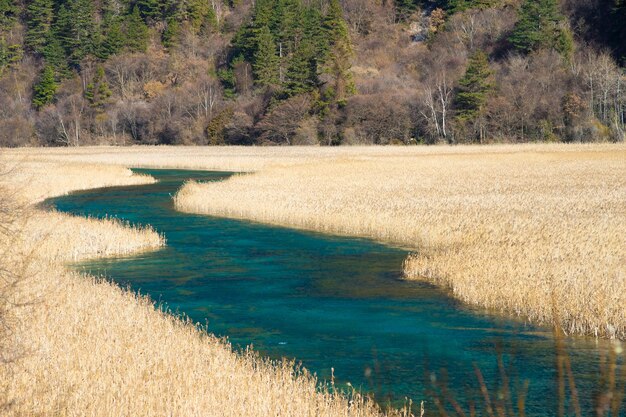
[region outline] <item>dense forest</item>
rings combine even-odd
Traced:
[[[0,146],[70,146],[94,144],[383,144],[557,141],[623,141],[626,127],[626,0],[367,0],[0,0]]]

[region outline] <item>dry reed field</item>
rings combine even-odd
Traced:
[[[268,362],[251,353],[234,354],[227,342],[214,338],[192,324],[155,308],[151,301],[103,280],[67,271],[61,263],[100,256],[120,255],[156,248],[164,243],[164,239],[149,227],[131,227],[115,220],[86,219],[40,211],[24,205],[24,201],[37,202],[47,197],[89,187],[146,183],[153,181],[150,177],[132,175],[124,168],[65,163],[23,161],[1,178],[9,186],[0,188],[0,356],[0,415],[21,416],[164,416],[355,416],[370,417],[383,415],[377,405],[358,395],[344,396],[319,388],[317,379],[285,362]],[[408,415],[400,412],[389,411],[387,415]]]
[[[53,162],[48,166],[69,169],[81,164],[86,164],[106,170],[105,166],[184,169],[215,170],[245,172],[258,171],[271,167],[290,166],[347,159],[352,160],[357,159],[362,160],[394,158],[418,157],[430,155],[481,154],[485,153],[540,152],[577,151],[584,152],[589,149],[610,151],[617,148],[611,145],[525,144],[523,145],[491,145],[483,147],[471,146],[457,146],[401,147],[397,146],[339,147],[222,147],[215,146],[199,147],[146,146],[114,147],[32,148],[3,149],[0,153],[0,159],[14,163],[19,160],[20,164]]]
[[[46,259],[62,261],[79,261],[91,258],[128,255],[147,250],[155,250],[165,245],[165,238],[156,232],[149,226],[139,227],[125,223],[113,218],[99,219],[77,217],[55,212],[32,211],[22,234],[38,246],[37,251]]]
[[[149,184],[155,182],[154,178],[144,175],[134,174],[130,169],[119,166],[89,164],[81,163],[71,163],[48,161],[28,161],[21,158],[10,158],[6,156],[0,158],[0,163],[4,163],[6,172],[11,186],[15,193],[15,197],[32,204],[42,201],[49,197],[63,195],[69,192],[101,187]]]
[[[175,198],[176,206],[183,211],[229,217],[339,234],[368,237],[414,249],[416,253],[406,261],[405,270],[409,279],[426,279],[451,288],[455,296],[469,303],[519,315],[537,323],[552,324],[554,307],[566,332],[617,338],[626,338],[626,174],[626,145],[590,146],[514,146],[399,149],[340,152],[335,160],[317,160],[299,165],[267,167],[252,175],[235,176],[221,183],[188,183]]]
[[[253,355],[234,354],[227,344],[184,322],[155,310],[151,302],[122,290],[115,285],[54,269],[48,272],[48,278],[54,278],[54,288],[44,287],[45,297],[35,305],[24,309],[28,316],[23,317],[16,332],[28,336],[29,353],[13,366],[10,374],[2,377],[0,385],[8,401],[15,403],[9,415],[128,416],[379,416],[379,412],[371,402],[356,398],[351,400],[324,392],[317,392],[315,379],[305,375],[296,376],[290,364],[266,362]]]
[[[132,174],[126,167],[155,167],[256,171],[252,174],[232,177],[223,183],[188,183],[175,198],[178,209],[340,234],[369,237],[416,250],[404,266],[410,279],[427,279],[451,288],[455,295],[468,302],[521,315],[537,322],[551,322],[554,304],[567,331],[625,338],[626,334],[626,225],[626,146],[622,145],[504,145],[484,147],[292,148],[100,148],[3,150],[0,160],[14,168],[1,178],[12,184],[12,191],[0,193],[0,270],[3,280],[0,302],[0,320],[10,331],[0,337],[0,414],[10,415],[281,416],[376,416],[382,413],[371,401],[319,391],[315,378],[296,372],[289,363],[269,363],[250,354],[234,354],[226,342],[217,340],[191,324],[160,311],[148,300],[105,281],[66,271],[61,262],[153,249],[165,242],[151,227],[133,228],[113,220],[81,219],[57,213],[43,213],[27,207],[5,210],[4,201],[34,203],[51,196],[91,187],[148,183],[154,179]]]

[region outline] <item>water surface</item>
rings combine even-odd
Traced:
[[[160,179],[157,184],[99,189],[76,193],[49,201],[59,210],[80,215],[118,217],[137,224],[149,224],[166,236],[168,244],[163,250],[138,256],[81,263],[77,268],[104,275],[167,304],[172,310],[182,312],[197,322],[207,325],[210,332],[227,337],[236,346],[254,345],[256,350],[272,358],[294,358],[323,379],[330,378],[331,367],[340,384],[350,383],[364,391],[374,393],[379,401],[397,404],[407,397],[427,400],[427,408],[434,408],[427,389],[435,378],[445,378],[461,400],[471,397],[477,385],[473,365],[479,366],[491,387],[498,385],[497,350],[502,347],[510,377],[519,384],[530,380],[527,412],[531,415],[552,415],[556,413],[553,343],[549,331],[466,306],[454,300],[444,291],[427,284],[402,281],[401,267],[406,251],[363,239],[337,237],[215,217],[184,214],[174,210],[171,197],[186,179],[216,181],[228,177],[230,173],[170,170],[138,170]],[[579,338],[568,340],[583,400],[589,405],[598,352],[595,341]]]

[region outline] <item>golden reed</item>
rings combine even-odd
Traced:
[[[131,227],[115,220],[86,219],[53,212],[43,212],[17,201],[37,202],[47,197],[89,187],[151,183],[153,178],[134,175],[125,168],[71,163],[21,161],[1,179],[10,185],[0,192],[0,233],[8,225],[0,244],[0,347],[0,415],[21,416],[270,416],[354,416],[371,417],[385,415],[409,416],[407,410],[382,412],[374,402],[355,394],[348,397],[321,389],[315,377],[295,368],[293,363],[263,360],[251,351],[234,354],[227,341],[217,339],[191,323],[162,311],[149,300],[104,280],[66,271],[63,262],[156,249],[165,243],[163,237],[149,227]]]

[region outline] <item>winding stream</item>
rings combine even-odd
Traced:
[[[75,266],[95,274],[102,274],[167,304],[172,310],[183,312],[195,321],[207,325],[210,332],[227,337],[236,346],[254,345],[256,350],[273,358],[294,357],[322,379],[330,377],[331,366],[339,383],[349,382],[365,391],[374,393],[379,401],[396,404],[406,397],[427,401],[427,408],[433,409],[432,400],[426,391],[435,372],[442,379],[441,369],[446,368],[448,384],[462,401],[473,394],[476,386],[473,363],[481,369],[490,388],[496,386],[498,379],[496,346],[502,346],[512,381],[529,380],[527,415],[556,415],[553,342],[549,331],[463,305],[432,285],[401,281],[401,267],[405,251],[363,239],[344,238],[213,217],[184,214],[174,210],[171,197],[186,179],[216,181],[228,177],[228,173],[170,170],[139,170],[160,179],[157,184],[100,189],[73,194],[48,201],[60,211],[97,217],[114,216],[140,224],[150,224],[167,237],[168,246],[160,251],[127,258],[108,259],[85,263]],[[568,339],[583,402],[590,406],[591,384],[596,378],[597,342],[586,338]]]

